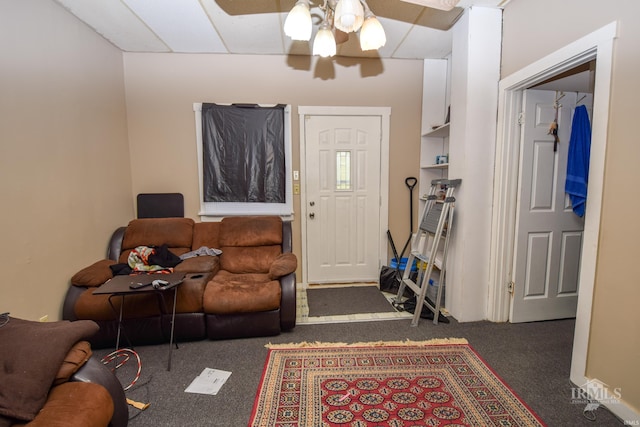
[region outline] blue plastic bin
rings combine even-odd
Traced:
[[[401,258],[400,263],[399,270],[403,272],[406,268],[408,260],[408,258],[404,257],[405,258]],[[390,263],[390,267],[396,269],[397,265],[396,259],[391,259]],[[417,271],[416,261],[414,258],[414,261],[411,266],[411,271]]]

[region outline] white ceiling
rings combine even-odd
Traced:
[[[310,54],[311,42],[292,42],[282,31],[284,19],[296,0],[54,0],[123,51],[128,52],[222,53],[241,54]],[[361,52],[357,36],[352,34],[348,41],[339,45],[337,54],[341,56],[397,58],[408,59],[443,58],[451,52],[452,34],[449,30],[466,8],[474,6],[485,7],[502,7],[510,0],[461,0],[456,8],[448,12],[421,6],[399,0],[369,0],[368,4],[383,25],[387,38],[387,44],[376,52]],[[312,0],[312,15],[314,23],[320,21],[321,11],[317,7],[319,0]]]

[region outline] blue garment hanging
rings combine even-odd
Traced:
[[[573,210],[576,215],[583,217],[585,213],[590,156],[591,134],[591,127],[586,107],[583,104],[575,108],[568,151],[567,171],[565,185],[565,192],[569,194]]]

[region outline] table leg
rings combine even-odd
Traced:
[[[117,336],[116,342],[115,353],[114,351],[115,356],[113,359],[115,364],[114,368],[114,372],[116,368],[117,370],[118,362],[118,358],[117,351],[119,350],[120,346],[121,327],[123,318],[124,296],[123,294],[121,297],[122,299],[119,311],[118,323]],[[113,305],[111,302],[111,298],[113,295],[109,297],[110,306],[111,305],[113,309]]]
[[[171,322],[170,341],[169,345],[168,366],[167,370],[170,371],[171,369],[171,360],[173,345],[174,335],[175,315],[176,311],[177,293],[178,286],[174,287],[174,298],[173,305]]]

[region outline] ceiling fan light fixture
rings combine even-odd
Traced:
[[[360,30],[360,42],[361,50],[365,51],[378,49],[386,44],[386,35],[381,24],[374,14],[371,11],[366,3],[364,3],[365,11],[364,21]]]
[[[309,0],[298,0],[287,16],[284,26],[284,31],[287,36],[294,40],[305,41],[310,41],[312,30],[312,22],[311,18]]]
[[[318,31],[314,40],[313,49],[313,55],[318,55],[322,57],[333,57],[336,53],[336,44],[335,37],[331,28],[331,27],[327,21],[324,21],[321,25]]]
[[[363,51],[375,50],[385,45],[386,41],[385,32],[380,22],[372,12],[365,0],[322,0],[325,2],[318,7],[325,14],[314,40],[312,54],[324,57],[330,57],[335,55],[337,50],[337,43],[344,43],[348,38],[348,33],[360,31],[360,46]],[[298,0],[287,16],[284,25],[284,33],[294,40],[310,41],[312,30],[312,21],[310,11],[310,0]]]
[[[339,0],[336,6],[335,11],[334,26],[340,30],[348,33],[358,31],[361,27],[364,20],[364,10],[360,0]]]

